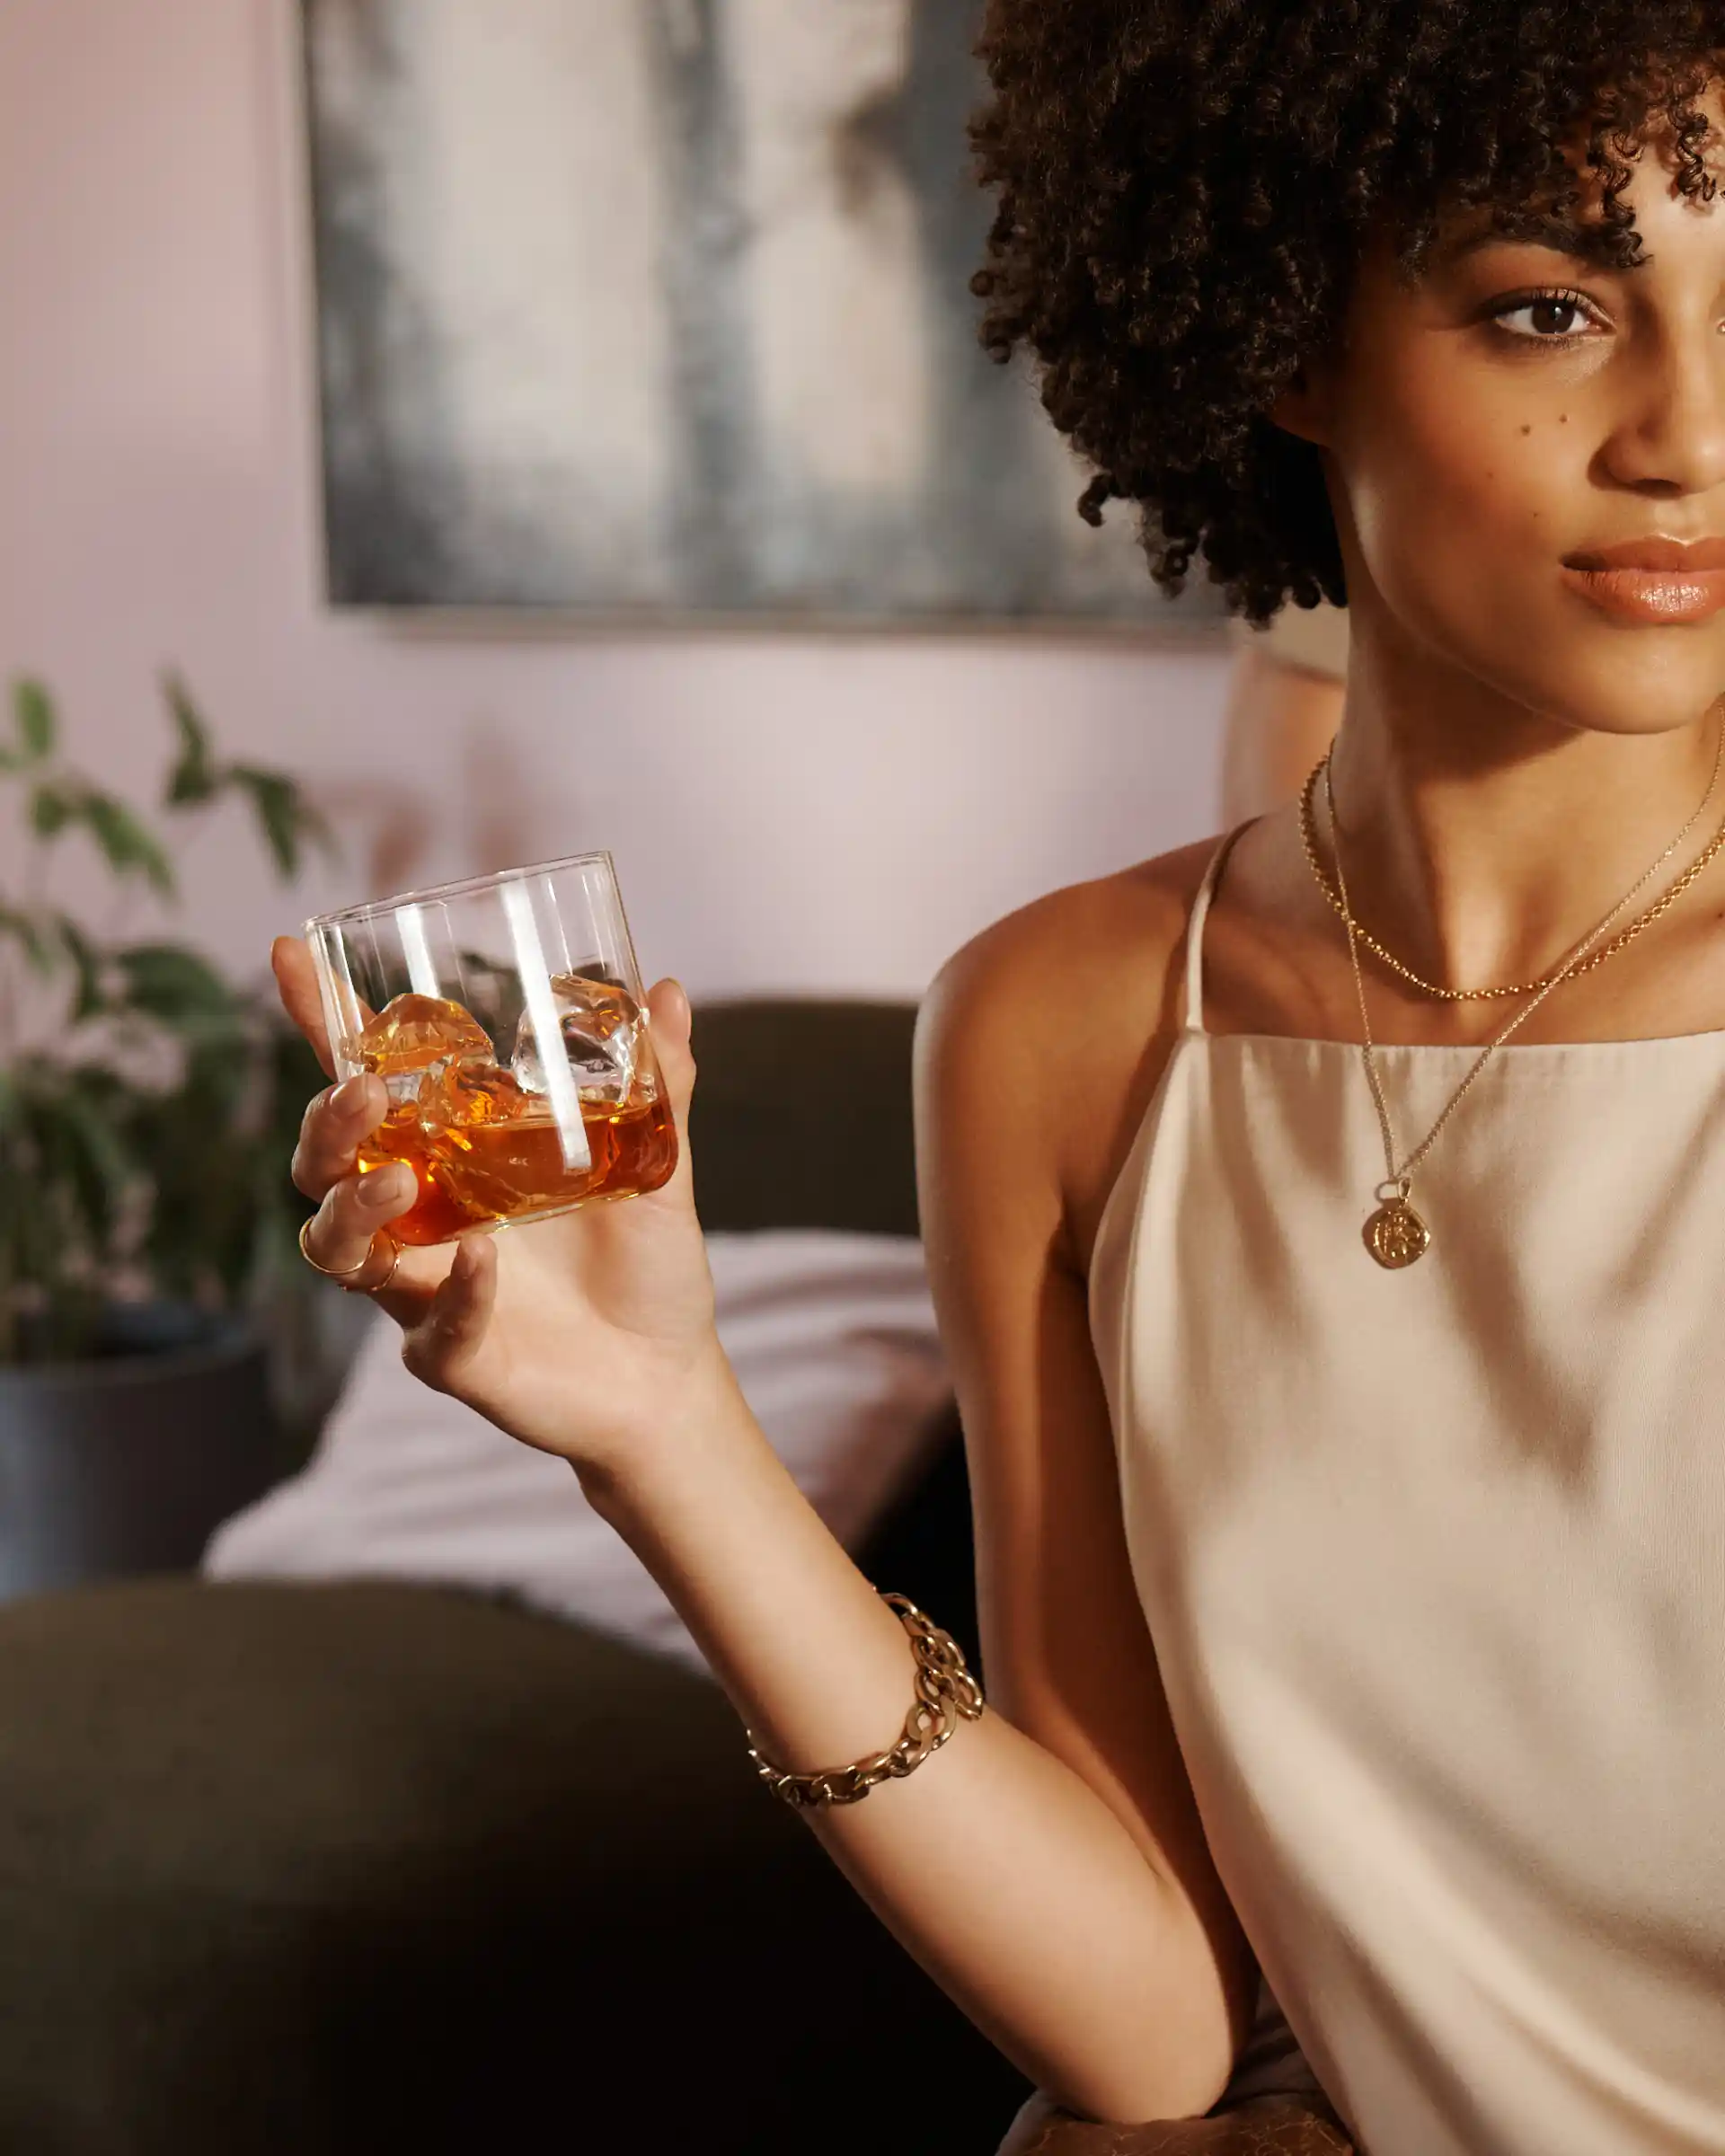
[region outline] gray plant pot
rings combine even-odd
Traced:
[[[115,1311],[100,1360],[0,1369],[0,1602],[101,1578],[193,1568],[214,1527],[275,1482],[286,1470],[270,1399],[266,1346],[252,1328],[162,1303]]]

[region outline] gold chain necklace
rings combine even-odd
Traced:
[[[1546,986],[1550,975],[1528,982],[1473,988],[1450,988],[1429,982],[1398,959],[1356,920],[1354,927],[1360,941],[1387,968],[1422,994],[1449,1003],[1505,998],[1535,994]],[[1618,953],[1669,909],[1725,846],[1725,821],[1720,826],[1698,857],[1646,911],[1600,950],[1572,970],[1578,974],[1590,971]],[[1315,880],[1334,911],[1345,917],[1343,900],[1323,867],[1317,848],[1313,803],[1318,781],[1325,773],[1324,761],[1313,769],[1301,796],[1301,834],[1307,860]],[[1721,725],[1712,778],[1706,794],[1676,844],[1692,829],[1716,787],[1725,750],[1725,725]]]
[[[1573,950],[1567,959],[1537,986],[1529,1003],[1511,1018],[1485,1046],[1420,1144],[1397,1166],[1393,1128],[1376,1056],[1358,948],[1360,933],[1348,904],[1331,769],[1332,750],[1321,762],[1341,902],[1362,1032],[1362,1057],[1384,1142],[1386,1175],[1375,1192],[1376,1206],[1362,1230],[1367,1248],[1382,1267],[1398,1270],[1422,1257],[1432,1241],[1429,1225],[1410,1203],[1412,1176],[1492,1056],[1532,1015],[1556,987],[1580,970],[1589,952],[1683,841],[1706,805],[1719,773],[1719,754],[1707,793],[1682,829],[1603,919]],[[1721,748],[1725,753],[1725,731],[1721,732]]]

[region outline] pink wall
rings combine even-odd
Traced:
[[[269,936],[315,906],[593,845],[615,852],[646,972],[677,971],[698,995],[765,986],[913,993],[967,933],[1032,894],[1185,841],[1213,823],[1216,729],[1226,662],[1212,644],[1149,639],[725,637],[405,630],[325,612],[319,603],[306,243],[292,0],[6,0],[0,30],[0,672],[39,671],[61,692],[72,749],[111,786],[145,795],[168,742],[152,683],[164,662],[183,669],[232,752],[289,765],[313,784],[353,842],[349,869],[282,894],[237,823],[209,831],[186,866],[190,927],[230,963],[259,965]],[[92,888],[89,864],[72,862],[67,891]],[[0,865],[16,839],[0,824]]]

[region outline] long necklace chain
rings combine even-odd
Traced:
[[[1384,1151],[1385,1177],[1376,1191],[1376,1207],[1365,1224],[1364,1240],[1374,1259],[1389,1269],[1398,1269],[1417,1260],[1430,1245],[1430,1229],[1410,1203],[1412,1176],[1492,1057],[1561,984],[1580,970],[1589,952],[1685,840],[1711,798],[1725,748],[1725,725],[1707,793],[1681,830],[1557,969],[1539,983],[1530,1000],[1486,1044],[1423,1139],[1398,1167],[1393,1127],[1376,1056],[1358,953],[1359,932],[1348,901],[1331,773],[1331,750],[1318,766],[1322,780],[1362,1034],[1362,1059],[1376,1112]]]
[[[1537,993],[1552,979],[1549,975],[1526,982],[1472,988],[1452,988],[1431,983],[1406,965],[1356,920],[1353,927],[1361,942],[1388,968],[1422,994],[1449,1003],[1506,998]],[[1590,971],[1617,954],[1668,910],[1725,846],[1725,821],[1721,824],[1701,853],[1658,899],[1607,944],[1572,969],[1578,974]],[[1318,850],[1313,807],[1316,786],[1326,767],[1322,761],[1311,773],[1301,796],[1301,834],[1306,857],[1314,879],[1334,911],[1345,917],[1343,898],[1323,867]],[[1706,794],[1671,850],[1689,834],[1716,788],[1725,748],[1725,727],[1721,725],[1712,773]]]

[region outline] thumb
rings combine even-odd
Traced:
[[[668,976],[654,984],[647,992],[646,1004],[651,1046],[662,1076],[674,1118],[678,1147],[678,1164],[668,1190],[687,1182],[689,1175],[688,1114],[696,1073],[691,1045],[692,1011],[688,995],[679,982]]]
[[[282,1007],[312,1046],[326,1075],[336,1074],[322,1006],[314,963],[307,945],[297,939],[284,935],[277,937],[271,945],[270,960]]]
[[[652,1047],[680,1125],[692,1094],[695,1068],[691,1047],[692,1011],[687,993],[675,977],[659,980],[647,991],[646,1004]]]

